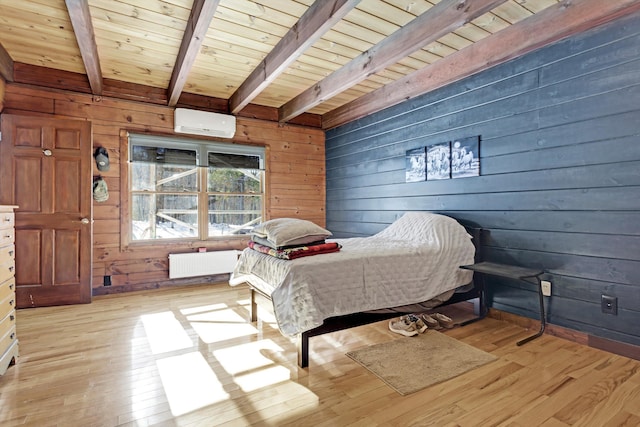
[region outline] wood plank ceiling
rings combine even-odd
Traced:
[[[191,94],[215,99],[210,108],[236,115],[255,105],[273,109],[278,120],[285,123],[305,114],[319,115],[318,123],[327,130],[444,85],[553,42],[640,9],[640,0],[369,0],[63,0],[0,0],[0,75],[7,81],[34,83],[34,74],[47,86],[46,73],[38,72],[40,66],[83,78],[88,90],[96,96],[116,96],[144,100],[140,93],[155,94],[155,100],[174,107]]]

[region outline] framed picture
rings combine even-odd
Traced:
[[[417,182],[426,180],[426,156],[425,147],[407,150],[405,159],[406,169],[406,182]]]
[[[451,146],[449,141],[440,143],[427,146],[427,180],[439,180],[448,179],[451,177],[450,170],[450,166]]]
[[[451,173],[453,178],[459,178],[476,176],[480,176],[480,157],[479,153],[480,143],[480,136],[474,136],[453,141],[451,149]]]

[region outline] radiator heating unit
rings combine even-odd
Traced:
[[[225,251],[218,251],[176,254],[169,254],[169,278],[180,278],[231,273],[233,270],[238,258],[238,251],[231,250]]]

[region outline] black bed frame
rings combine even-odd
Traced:
[[[309,361],[309,338],[315,336],[381,321],[398,316],[400,312],[385,312],[381,313],[357,313],[328,318],[320,326],[297,335],[296,340],[298,359],[298,365],[302,368],[308,367]],[[465,301],[474,300],[476,317],[460,324],[465,325],[484,318],[487,312],[485,291],[483,281],[473,278],[473,288],[466,292],[456,293],[448,300],[439,306],[445,306]],[[269,296],[249,285],[250,289],[250,322],[257,322],[257,311],[256,294],[270,300]],[[468,232],[473,236],[473,241],[476,248],[475,257],[475,262],[479,262],[482,258],[481,249],[481,243],[482,229],[466,227]]]

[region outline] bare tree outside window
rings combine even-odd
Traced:
[[[264,171],[261,167],[261,158],[252,153],[242,154],[236,145],[232,154],[220,152],[221,145],[217,144],[213,149],[204,143],[190,149],[163,143],[160,147],[133,144],[131,148],[130,184],[131,204],[131,235],[133,241],[167,239],[201,239],[248,234],[254,226],[262,222],[264,191]],[[197,165],[198,159],[204,159],[209,164]]]

